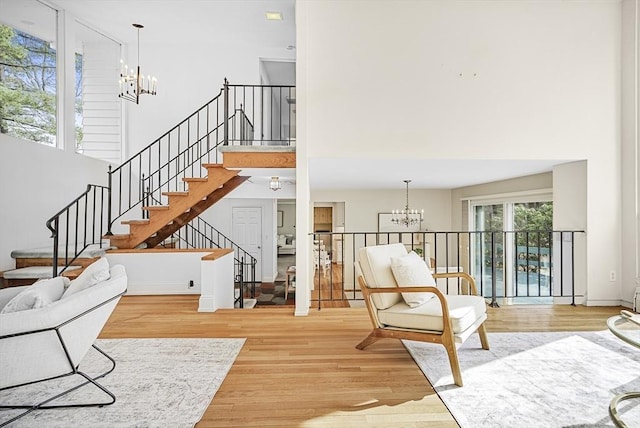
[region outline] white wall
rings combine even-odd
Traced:
[[[141,67],[144,73],[155,75],[158,79],[157,96],[142,95],[139,105],[126,103],[128,122],[128,158],[155,140],[212,99],[221,91],[225,77],[233,84],[260,84],[259,65],[259,57],[282,57],[282,50],[259,49],[244,43],[239,32],[238,36],[231,35],[222,39],[213,33],[210,39],[194,38],[187,34],[177,35],[175,44],[158,44],[145,43],[142,49]],[[129,63],[134,65],[136,49],[129,49]]]
[[[277,207],[277,211],[282,211],[283,215],[283,226],[277,228],[278,234],[295,234],[296,228],[295,229],[296,213],[296,206],[295,202],[291,203],[285,202],[278,202]]]
[[[323,2],[300,0],[297,7],[305,12],[308,37],[298,41],[299,62],[306,62],[308,83],[305,89],[308,97],[308,144],[310,157],[386,157],[532,159],[575,159],[595,155],[599,148],[618,143],[620,60],[620,6],[619,2],[509,1],[476,1],[472,2],[383,0],[364,4],[359,1]]]
[[[344,224],[346,232],[378,232],[378,213],[388,213],[395,209],[403,209],[406,201],[405,190],[335,190],[331,191],[321,190],[311,190],[311,202],[345,202]],[[409,200],[411,209],[425,209],[425,214],[421,230],[451,230],[451,194],[450,190],[410,189]]]
[[[499,1],[452,2],[443,0],[425,2],[388,0],[366,3],[353,0],[326,2],[299,0],[297,4],[298,22],[305,24],[305,31],[298,33],[298,98],[307,101],[298,108],[306,119],[305,133],[299,137],[298,146],[306,145],[309,158],[318,157],[460,159],[545,159],[587,160],[587,197],[588,266],[600,264],[605,253],[606,266],[589,270],[589,299],[620,298],[620,291],[609,284],[610,262],[620,255],[621,235],[620,159],[621,81],[621,3],[616,1]]]
[[[201,273],[204,256],[210,255],[212,251],[182,251],[168,252],[161,251],[157,252],[113,252],[106,255],[110,265],[121,264],[125,266],[128,278],[127,294],[131,295],[152,294],[200,294],[202,289]],[[193,287],[189,287],[191,281],[193,281]]]
[[[78,154],[10,137],[5,134],[0,134],[0,201],[2,208],[0,215],[0,271],[15,268],[15,262],[10,256],[11,250],[50,246],[54,245],[49,232],[45,225],[46,221],[83,192],[88,184],[106,185],[108,164],[103,161],[91,158]]]

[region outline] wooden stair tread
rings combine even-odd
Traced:
[[[208,169],[209,168],[222,168],[224,167],[223,164],[209,163],[205,163],[201,166]]]
[[[167,196],[188,196],[189,194],[189,192],[185,191],[169,191],[165,192],[162,192],[162,195]]]
[[[181,179],[185,182],[205,182],[209,179],[206,177],[185,177]]]
[[[121,224],[127,225],[140,224],[148,224],[150,220],[148,219],[133,219],[131,220],[125,220],[121,221]]]
[[[142,207],[143,210],[152,211],[168,210],[171,208],[167,205],[156,205],[152,206],[146,206]]]
[[[123,240],[131,238],[131,234],[113,234],[115,235],[105,236],[103,237],[112,241]]]

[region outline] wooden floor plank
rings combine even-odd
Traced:
[[[292,307],[266,307],[259,310],[220,310],[214,313],[197,313],[198,296],[124,296],[101,334],[101,338],[174,337],[247,338],[245,345],[197,427],[344,427],[365,426],[404,427],[454,427],[458,426],[401,343],[390,339],[381,340],[362,352],[354,348],[370,331],[370,322],[365,308],[335,308],[311,309],[308,317],[294,317]],[[604,330],[606,318],[620,311],[621,307],[521,306],[505,306],[500,308],[489,308],[488,331],[573,331]]]

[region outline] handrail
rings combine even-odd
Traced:
[[[498,307],[498,298],[519,302],[536,300],[549,304],[553,298],[562,298],[574,305],[582,290],[576,290],[575,275],[575,259],[576,235],[585,235],[585,230],[510,230],[506,231],[458,231],[378,232],[310,232],[314,250],[330,252],[331,262],[328,270],[316,267],[314,278],[316,295],[313,299],[320,306],[323,301],[358,300],[359,289],[353,265],[356,260],[359,249],[368,246],[402,242],[409,250],[416,251],[439,274],[464,270],[475,278],[481,294],[488,299],[491,306]]]
[[[200,168],[196,169],[195,165],[206,157],[208,162],[218,162],[218,153],[215,149],[223,143],[220,134],[220,129],[225,120],[221,108],[223,89],[219,94],[119,166],[109,172],[109,185],[110,191],[107,235],[111,235],[114,222],[123,215],[144,202],[145,192],[161,196],[163,191],[178,191],[183,184],[179,179],[190,166],[194,176],[201,176],[202,172]],[[144,188],[148,182],[143,177],[159,176],[158,182],[152,187]],[[197,149],[198,156],[190,156],[191,151]],[[169,178],[163,181],[163,173]],[[118,193],[115,201],[114,193]]]
[[[213,134],[219,131],[223,124],[219,124],[208,132],[193,144],[184,149],[173,158],[161,165],[158,170],[145,177],[144,174],[141,180],[141,192],[146,195],[153,187],[154,177],[158,176],[161,181],[161,171],[166,170],[171,171],[171,166],[175,164],[174,173],[170,176],[171,172],[167,175],[166,179],[156,185],[157,189],[170,184],[172,180],[177,180],[178,177],[183,176],[186,171],[191,167],[191,177],[198,176],[200,172],[199,170],[197,175],[194,166],[212,151],[216,149],[224,142],[219,140],[213,147],[208,146],[205,151],[200,148],[201,144]],[[197,147],[198,153],[194,155],[188,156],[195,148]],[[185,160],[180,167],[180,159]],[[235,118],[235,114],[229,118],[231,119]],[[181,186],[176,183],[176,188]],[[188,163],[186,159],[191,159]],[[161,203],[161,201],[156,202]]]
[[[250,127],[250,132],[246,133],[244,127],[225,127],[225,145],[245,145],[243,144],[290,146],[295,145],[296,137],[296,111],[295,107],[296,99],[296,87],[292,85],[252,85],[230,84],[226,80],[223,91],[225,95],[225,107],[232,111],[241,109]]]
[[[107,201],[108,188],[104,186],[89,184],[84,192],[47,220],[46,227],[52,232],[53,244],[53,253],[52,264],[54,277],[65,271],[89,245],[99,243],[102,249],[102,237],[106,228],[105,218],[104,214]],[[58,273],[59,243],[61,232],[64,233],[65,241],[64,268]],[[71,242],[73,245],[73,253],[69,254]],[[88,209],[91,203],[92,209]],[[70,243],[70,237],[74,238]],[[82,247],[78,249],[81,242]],[[65,220],[62,224],[61,219]]]
[[[197,112],[202,110],[215,101],[222,95],[222,88],[219,94],[212,99],[196,110],[197,111],[184,119],[168,131],[159,137],[147,146],[139,151],[128,160],[113,170],[115,172],[122,167],[128,162],[132,159],[142,154],[146,151],[150,150],[152,146],[156,145],[158,142],[185,123],[192,117],[197,114]]]

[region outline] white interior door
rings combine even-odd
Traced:
[[[262,266],[261,262],[262,256],[262,231],[262,208],[254,208],[234,207],[232,210],[232,240],[257,260],[256,267],[256,281],[262,281]]]

